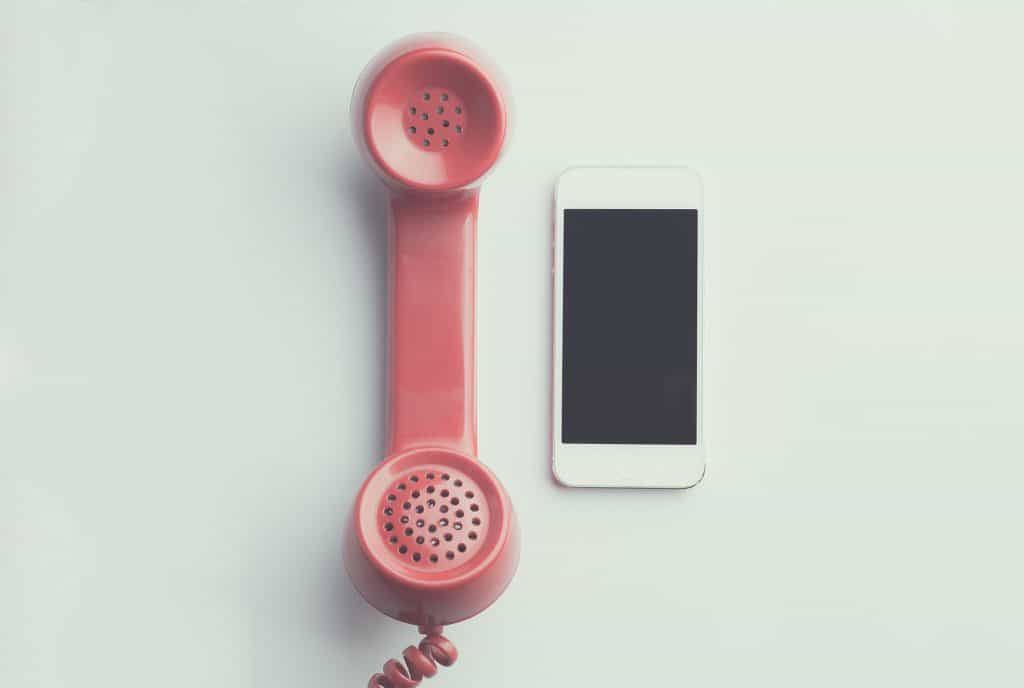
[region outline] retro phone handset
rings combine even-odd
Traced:
[[[389,189],[390,216],[389,229],[389,423],[385,460],[371,473],[358,493],[345,538],[345,566],[356,588],[369,603],[388,616],[417,626],[426,638],[403,651],[404,664],[393,658],[369,682],[370,688],[409,688],[457,659],[456,647],[441,635],[443,626],[472,617],[493,603],[510,583],[519,559],[519,534],[510,499],[501,484],[477,458],[474,347],[475,247],[479,183],[498,158],[508,131],[507,101],[495,71],[469,43],[452,35],[411,35],[384,50],[366,67],[355,88],[351,112],[356,141],[368,162]]]

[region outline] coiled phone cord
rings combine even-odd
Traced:
[[[420,684],[422,679],[434,676],[438,671],[438,665],[449,667],[457,660],[458,652],[454,644],[442,635],[442,626],[422,627],[418,630],[425,636],[417,646],[410,645],[403,652],[404,665],[399,660],[392,658],[385,663],[381,672],[373,675],[369,680],[368,688],[412,688]]]

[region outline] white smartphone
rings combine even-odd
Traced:
[[[701,182],[695,172],[683,167],[577,167],[562,173],[557,185],[553,275],[553,472],[558,481],[568,486],[688,488],[701,481],[705,468],[705,448],[702,427],[702,265],[703,243]]]

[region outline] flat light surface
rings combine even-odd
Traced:
[[[359,70],[377,49],[405,32],[446,29],[473,37],[505,68],[516,97],[516,132],[507,155],[483,189],[479,254],[479,422],[481,451],[515,498],[524,534],[522,568],[508,593],[483,616],[450,629],[463,658],[429,684],[448,688],[554,686],[1003,686],[1024,683],[1022,487],[1024,176],[1021,9],[1010,2],[477,2],[1,1],[0,5],[0,603],[0,684],[6,687],[356,687],[415,635],[366,606],[345,580],[338,545],[354,492],[382,451],[385,205],[350,141],[347,98]],[[706,199],[708,476],[690,493],[575,490],[556,486],[549,471],[551,193],[559,172],[570,163],[684,163],[702,172]]]

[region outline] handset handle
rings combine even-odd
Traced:
[[[473,189],[449,196],[421,195],[410,192],[393,192],[390,199],[389,302],[390,345],[389,350],[389,424],[386,441],[387,457],[419,447],[444,447],[475,458],[477,451],[475,392],[475,349],[474,340],[476,232],[479,190]]]

